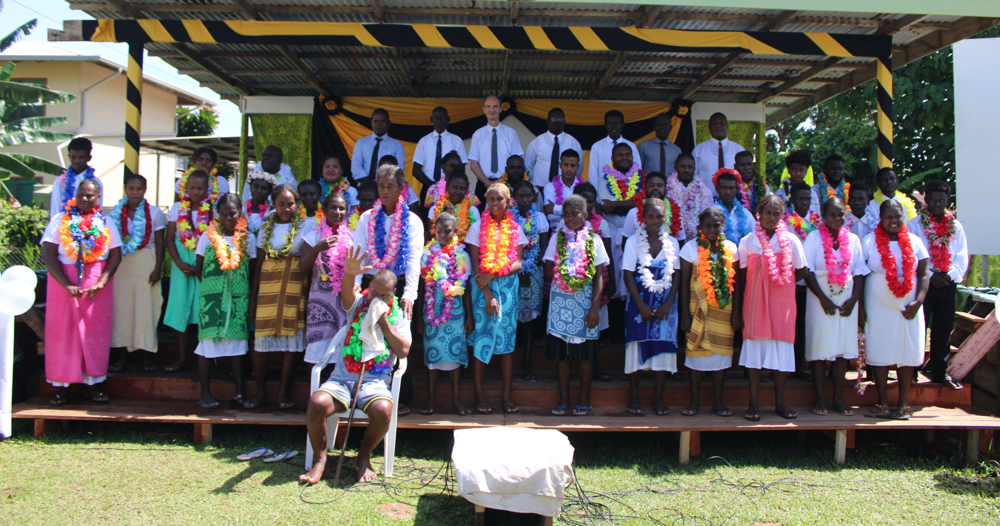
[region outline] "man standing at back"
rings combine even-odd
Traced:
[[[666,177],[675,171],[674,167],[677,157],[682,150],[669,140],[672,125],[670,116],[664,113],[657,116],[654,122],[655,137],[642,142],[638,146],[643,171],[647,173],[660,172]]]
[[[524,161],[531,183],[539,189],[543,188],[561,174],[559,166],[562,152],[569,150],[583,152],[579,142],[565,131],[566,117],[564,111],[560,108],[554,108],[549,111],[546,123],[548,131],[534,139],[528,146]],[[577,174],[582,174],[582,162]]]
[[[283,162],[283,151],[280,147],[273,145],[265,146],[255,169],[274,175],[278,184],[287,184],[297,188],[298,182],[292,173],[290,166]],[[245,202],[251,200],[250,181],[248,178],[242,191],[242,200]]]
[[[379,160],[388,155],[394,156],[399,166],[405,166],[405,152],[401,143],[387,135],[390,125],[389,111],[379,108],[372,112],[371,121],[371,127],[373,134],[359,139],[354,146],[351,165],[351,172],[355,181],[360,182],[365,180],[374,181],[376,172],[379,164]]]
[[[497,95],[489,95],[484,99],[483,110],[488,122],[485,126],[476,131],[472,138],[468,155],[469,165],[477,180],[475,193],[481,202],[485,203],[485,193],[488,186],[501,178],[505,169],[505,161],[512,155],[524,156],[516,130],[500,123],[501,101]]]
[[[454,150],[459,156],[463,165],[467,164],[468,160],[462,139],[455,135],[448,132],[446,128],[450,121],[447,109],[439,106],[433,109],[431,115],[431,121],[434,131],[421,138],[417,144],[412,161],[413,163],[412,174],[422,185],[419,202],[424,203],[430,186],[443,178],[443,156]]]
[[[588,181],[599,188],[598,183],[602,173],[602,167],[612,163],[612,150],[616,145],[621,143],[628,144],[632,151],[632,159],[636,162],[641,162],[641,158],[635,145],[621,136],[624,123],[624,116],[619,110],[609,110],[605,115],[605,127],[608,133],[607,137],[594,143],[590,150],[588,172]]]
[[[696,160],[696,177],[701,177],[703,181],[713,192],[714,197],[718,197],[712,180],[714,175],[720,168],[728,168],[735,169],[735,157],[738,152],[745,151],[744,147],[728,139],[728,119],[723,113],[715,113],[710,117],[708,126],[712,138],[697,145],[692,152]]]

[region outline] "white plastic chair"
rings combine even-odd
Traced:
[[[401,381],[407,367],[407,359],[398,360],[398,367],[392,375],[391,386],[391,395],[393,403],[389,427],[384,439],[384,476],[392,478],[398,415],[397,411]],[[336,435],[340,418],[348,419],[350,410],[349,406],[345,411],[332,414],[327,421],[327,451],[331,450]],[[310,395],[320,388],[321,380],[320,376],[323,369],[327,366],[335,351],[331,350],[312,368],[310,384]],[[307,432],[307,442],[305,452],[305,470],[309,471],[313,467],[314,453]],[[354,414],[354,420],[367,419],[367,415],[358,407]]]

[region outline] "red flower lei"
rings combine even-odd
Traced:
[[[143,241],[136,247],[136,251],[140,250],[146,247],[151,237],[152,229],[152,218],[148,201],[143,200],[144,206],[144,212],[146,220],[145,225]],[[120,231],[123,239],[127,239],[129,236],[128,221],[128,206],[127,202],[122,207],[122,212],[120,218]]]
[[[950,214],[943,214],[939,219],[923,211],[920,216],[924,234],[928,241],[932,267],[942,272],[948,272],[952,263],[952,256],[950,252],[949,244],[956,232],[955,217]]]
[[[682,228],[682,217],[679,207],[674,200],[664,196],[663,200],[668,206],[665,222],[669,224],[670,228],[670,235],[676,238],[677,234]],[[644,208],[645,200],[636,202],[636,219],[639,225],[644,225]]]
[[[890,241],[887,233],[880,223],[875,232],[876,245],[881,258],[881,262],[889,288],[897,298],[903,298],[914,288],[915,280],[916,261],[908,230],[904,224],[898,234],[898,241],[903,261],[903,281],[899,281],[896,259],[890,249]]]

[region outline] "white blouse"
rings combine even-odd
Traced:
[[[166,229],[167,220],[164,213],[157,207],[153,205],[150,205],[150,214],[151,218],[147,217],[146,220],[152,222],[152,228],[151,232],[155,234],[155,232]],[[143,249],[155,249],[155,236],[151,235],[147,245]],[[133,226],[133,219],[127,219],[127,227],[130,231]],[[105,217],[107,220],[110,216],[110,212]],[[120,224],[115,226],[120,229]],[[119,229],[119,238],[121,233]]]
[[[865,255],[867,267],[873,272],[883,275],[885,275],[885,271],[881,261],[881,255],[878,250],[876,240],[876,234],[873,232],[867,235],[862,243],[862,247]],[[915,258],[918,262],[929,258],[929,254],[921,239],[910,231],[909,235]],[[902,280],[903,276],[902,252],[897,241],[890,241],[889,244],[890,251],[895,257],[897,268],[897,279]]]
[[[827,268],[822,241],[822,234],[817,230],[808,234],[803,246],[807,266],[812,273],[827,272]],[[849,232],[848,235],[851,255],[848,273],[852,276],[861,276],[869,274],[870,270],[865,263],[865,259],[860,240],[857,236]],[[832,250],[838,263],[842,261],[839,250]]]
[[[599,242],[599,239],[595,239],[594,247],[595,251],[595,266],[606,265],[611,262],[602,242]],[[551,236],[543,258],[544,261],[548,261],[555,262],[557,253],[557,243],[558,235],[554,236]]]
[[[271,245],[273,250],[281,250],[286,245],[285,238],[291,229],[292,225],[290,222],[285,224],[276,224],[273,230],[271,238]],[[306,230],[306,225],[301,225],[292,242],[291,254],[297,257],[301,255],[302,240],[303,230]],[[256,246],[263,249],[265,241],[264,237],[264,227],[261,227],[257,237]]]
[[[763,250],[757,235],[752,233],[743,238],[740,242],[738,251],[740,259],[740,268],[747,268],[749,264],[749,255],[754,254],[763,255]],[[786,232],[791,243],[792,259],[792,265],[794,269],[799,269],[806,266],[806,261],[802,243],[795,234],[791,232]],[[776,235],[771,238],[770,242],[772,250],[775,254],[776,260],[780,260],[781,256],[781,251],[779,241]]]

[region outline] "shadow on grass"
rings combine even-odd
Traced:
[[[1000,498],[1000,465],[995,462],[981,463],[978,467],[961,470],[946,470],[934,476],[935,487],[956,495],[968,495],[986,498]]]

